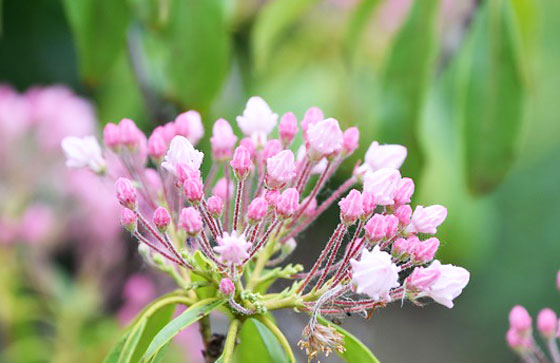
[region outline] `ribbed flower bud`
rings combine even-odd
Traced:
[[[234,158],[230,161],[230,165],[232,168],[236,177],[240,180],[244,180],[249,173],[251,165],[252,165],[251,161],[251,157],[249,151],[243,146],[238,146],[235,150],[233,157]]]
[[[183,208],[180,214],[179,221],[179,226],[185,229],[188,235],[195,237],[194,236],[198,235],[202,229],[203,225],[202,219],[199,212],[193,207],[189,207],[187,208]]]
[[[260,222],[266,215],[268,211],[268,203],[265,198],[261,197],[257,197],[249,204],[248,209],[247,215],[250,223],[254,224]]]
[[[298,131],[297,120],[296,116],[291,112],[286,112],[282,117],[280,123],[278,127],[280,139],[281,139],[282,143],[285,147],[290,145]]]
[[[294,214],[299,208],[299,192],[294,188],[287,188],[281,195],[276,205],[276,211],[280,217],[288,218]]]
[[[134,212],[131,210],[127,208],[123,208],[121,211],[120,220],[121,225],[127,230],[132,233],[136,232],[137,226],[137,218]]]
[[[152,220],[154,224],[158,229],[162,233],[167,231],[169,225],[171,220],[169,213],[166,208],[162,207],[158,207],[154,212]]]
[[[117,198],[122,206],[134,210],[136,209],[137,199],[136,190],[132,183],[129,179],[124,178],[120,177],[115,183],[116,193]]]
[[[361,217],[363,213],[363,206],[362,195],[358,190],[354,189],[349,192],[349,194],[339,202],[340,211],[340,215],[342,222],[348,226],[354,223],[357,219]]]

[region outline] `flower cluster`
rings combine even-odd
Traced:
[[[524,307],[520,305],[516,305],[511,310],[509,314],[509,329],[506,334],[506,341],[510,348],[514,350],[524,362],[530,363],[537,362],[549,362],[548,358],[536,342],[533,336],[532,323],[532,318]],[[549,355],[552,362],[556,363],[560,362],[560,352],[558,348],[557,341],[560,337],[560,321],[554,311],[549,308],[544,308],[539,313],[537,317],[537,329],[540,335],[547,346]],[[556,278],[556,287],[560,292],[560,271],[558,271]]]
[[[366,315],[368,311],[395,301],[407,299],[417,304],[424,298],[429,298],[449,308],[469,281],[468,270],[433,260],[441,242],[434,235],[447,216],[447,209],[439,205],[411,208],[410,203],[415,186],[412,179],[402,176],[399,170],[408,153],[404,146],[371,143],[362,164],[356,166],[352,175],[325,199],[319,194],[341,163],[358,149],[359,131],[355,126],[342,131],[338,120],[325,117],[319,108],[311,107],[300,121],[290,111],[279,118],[262,98],[251,97],[237,123],[244,135],[240,140],[227,120],[219,119],[214,123],[210,140],[212,161],[208,175],[203,177],[200,169],[205,155],[194,147],[204,133],[200,117],[194,110],[181,114],[175,120],[157,128],[146,138],[130,120],[124,119],[118,124],[108,124],[104,131],[105,152],[91,138],[73,139],[71,148],[66,140],[63,144],[70,167],[88,167],[96,173],[104,173],[104,156],[119,159],[124,172],[116,180],[116,194],[122,208],[121,224],[136,237],[147,260],[175,277],[181,286],[187,284],[176,271],[186,269],[205,280],[227,299],[234,315],[257,315],[269,310],[294,307],[310,313],[311,319],[300,344],[312,360],[319,352],[344,351],[343,342],[338,334],[317,321],[319,315],[344,315],[357,312]],[[295,250],[299,235],[337,200],[340,210],[340,221],[310,270],[302,274],[302,265],[275,267]],[[277,278],[293,279],[293,285],[281,294],[260,295]],[[291,148],[300,129],[304,141],[296,154]],[[155,169],[147,167],[147,155]]]

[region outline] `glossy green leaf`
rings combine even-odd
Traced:
[[[235,362],[249,362],[258,361],[263,363],[274,362],[282,363],[287,361],[286,355],[282,347],[272,332],[264,325],[256,319],[250,318],[245,321],[239,335],[239,344],[235,350]]]
[[[151,342],[154,338],[157,333],[170,321],[172,316],[175,309],[175,304],[169,304],[171,305],[166,305],[152,314],[152,315],[146,318],[147,320],[146,326],[133,354],[130,362],[135,362],[139,361],[145,352]]]
[[[253,51],[253,58],[258,72],[264,69],[272,55],[273,51],[277,48],[282,39],[287,36],[290,31],[302,17],[318,0],[275,0],[269,2],[259,13],[255,22],[251,39]]]
[[[168,26],[163,30],[161,41],[165,43],[167,80],[169,84],[168,96],[172,98],[186,108],[194,108],[205,111],[219,91],[228,72],[229,62],[229,39],[222,0],[172,0],[169,11],[170,17]]]
[[[519,138],[525,116],[524,112],[525,92],[514,40],[513,32],[516,25],[508,1],[487,3],[477,15],[467,49],[464,55],[467,59],[467,75],[464,115],[463,116],[467,175],[469,188],[477,194],[488,193],[502,181],[515,160],[519,143]]]
[[[143,360],[147,360],[152,359],[153,355],[157,353],[162,347],[168,343],[180,332],[205,316],[225,303],[225,300],[209,299],[201,301],[190,307],[177,317],[168,323],[154,338],[148,347],[143,357]]]
[[[129,10],[125,0],[62,0],[71,28],[79,57],[81,73],[85,80],[91,84],[97,84],[111,68],[119,56],[126,48],[126,33],[130,18]]]
[[[376,7],[380,0],[362,0],[359,4],[355,6],[350,16],[348,23],[346,32],[344,37],[343,50],[346,57],[352,59],[360,41],[361,37],[369,22]]]
[[[208,286],[202,287],[195,290],[195,292],[200,299],[206,299],[211,297],[216,296],[216,288],[213,284]],[[209,270],[209,265],[205,256],[201,252],[197,250],[193,255],[193,259],[197,264],[201,270],[205,271]],[[206,279],[192,272],[190,274],[192,282],[202,281],[201,282],[207,281]]]
[[[125,363],[132,362],[133,355],[143,333],[147,323],[147,319],[142,319],[135,325],[134,325],[128,334],[126,340],[123,345],[117,360],[118,363]]]
[[[353,335],[348,332],[339,326],[331,323],[327,320],[320,316],[319,317],[319,321],[323,324],[334,328],[338,332],[344,336],[344,339],[346,351],[342,354],[337,352],[338,355],[347,362],[353,363],[358,362],[378,363],[380,362],[370,350],[359,340]]]
[[[404,168],[405,174],[414,176],[418,173],[422,163],[422,159],[417,137],[417,131],[429,79],[433,74],[436,66],[437,36],[436,22],[439,11],[440,0],[425,0],[423,1],[414,1],[406,22],[397,35],[386,63],[381,79],[381,98],[379,104],[380,140],[385,143],[397,143],[405,145],[408,149],[408,156]]]
[[[167,343],[156,351],[152,357],[148,362],[151,363],[159,363],[163,362],[163,358],[165,357],[170,343]]]

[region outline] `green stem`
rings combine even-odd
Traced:
[[[277,325],[264,316],[259,314],[256,318],[268,328],[275,336],[287,354],[290,362],[295,363],[296,361],[293,353],[289,343],[284,335],[277,326]]]
[[[227,334],[226,340],[224,346],[223,358],[223,362],[226,363],[232,362],[233,353],[237,336],[241,322],[240,320],[234,319],[231,323],[229,328]]]
[[[276,238],[268,242],[265,247],[263,251],[261,251],[256,262],[255,267],[251,275],[251,278],[246,287],[248,291],[249,290],[253,290],[259,281],[260,275],[262,272],[273,251],[276,244]]]

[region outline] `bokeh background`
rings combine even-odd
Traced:
[[[504,341],[508,310],[515,304],[524,304],[533,315],[543,306],[560,309],[554,278],[560,265],[560,98],[560,0],[24,0],[1,0],[0,5],[0,82],[22,93],[36,86],[64,85],[91,102],[99,131],[103,124],[129,116],[147,132],[182,111],[196,108],[209,128],[219,116],[233,121],[251,95],[263,96],[277,114],[293,110],[299,118],[309,106],[318,106],[344,126],[355,125],[361,128],[361,148],[343,168],[347,174],[372,140],[407,145],[410,155],[401,170],[417,182],[416,203],[446,205],[450,212],[438,235],[444,244],[438,253],[440,259],[468,267],[473,278],[453,310],[432,304],[421,308],[395,304],[365,321],[352,317],[343,322],[385,362],[515,362]],[[85,234],[61,233],[57,241],[30,243],[0,233],[0,358],[5,362],[100,361],[120,330],[118,321],[138,302],[166,289],[167,282],[151,275],[135,255],[134,247],[120,232],[91,241],[94,231]],[[40,201],[57,206],[49,224],[63,231],[76,229],[76,215],[89,222],[101,217],[94,212],[103,207],[79,197],[86,190],[56,193],[47,188],[35,197],[36,187],[21,191],[22,180],[55,182],[61,174],[62,154],[55,150],[50,158],[52,168],[15,179],[13,171],[30,169],[44,152],[30,138],[11,146],[7,125],[16,125],[19,118],[1,111],[0,145],[0,173],[0,227],[24,224],[25,214]],[[295,259],[308,265],[320,249],[336,218],[335,210],[317,222],[316,234],[300,241]],[[278,321],[295,344],[306,321],[288,313]],[[118,218],[109,218],[102,226],[118,225]],[[65,104],[53,97],[54,108],[65,109]],[[102,195],[105,185],[87,185]],[[148,293],[130,297],[139,289]],[[340,172],[333,184],[344,179]],[[200,146],[208,151],[208,140]]]

